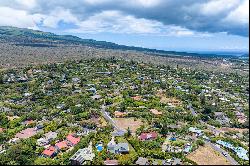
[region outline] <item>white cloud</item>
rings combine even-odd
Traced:
[[[37,24],[41,21],[42,17],[42,15],[38,14],[34,14],[32,15],[27,13],[27,11],[23,10],[19,10],[10,8],[8,7],[0,7],[0,25],[3,26],[14,26],[24,28],[28,28],[37,27]]]
[[[139,19],[129,15],[124,15],[118,11],[104,11],[102,12],[94,15],[85,20],[78,23],[77,24],[79,27],[79,29],[73,30],[70,31],[86,32],[93,33],[104,32],[125,33],[154,33],[157,31],[157,27],[162,25],[160,22],[147,20],[145,19]]]
[[[244,36],[248,36],[249,18],[249,0],[208,0],[204,1],[190,0],[108,0],[80,0],[68,1],[58,0],[54,1],[48,0],[0,0],[0,25],[10,25],[22,27],[36,27],[38,24],[47,27],[57,29],[60,21],[79,26],[79,29],[73,31],[96,32],[134,33],[149,34],[176,35],[182,36],[202,35],[210,33],[228,32],[228,34],[232,34]]]
[[[203,15],[211,16],[220,14],[224,12],[228,11],[232,9],[240,3],[240,0],[212,0],[207,3],[206,3],[199,5],[200,11]]]
[[[23,5],[22,6],[27,8],[30,9],[35,7],[36,5],[36,0],[16,0],[16,1],[19,5]]]
[[[66,23],[71,23],[76,24],[78,23],[78,19],[73,15],[72,14],[69,10],[66,10],[62,8],[58,8],[56,9],[48,15],[43,15],[42,20],[43,18],[42,26],[53,28],[57,28],[59,22],[62,21]]]
[[[161,4],[162,0],[129,0],[128,2],[133,4],[136,5],[137,5],[148,8],[150,7],[154,7]]]
[[[67,30],[67,32],[76,33],[99,33],[104,32],[117,33],[138,34],[142,34],[162,36],[192,36],[196,37],[197,36],[207,37],[211,36],[207,33],[198,33],[182,27],[173,25],[165,25],[162,23],[154,20],[150,20],[142,18],[137,18],[131,15],[126,15],[118,11],[104,11],[102,12],[94,15],[83,21],[77,23],[77,26],[80,28]]]
[[[232,22],[238,24],[249,24],[249,0],[244,0],[244,2],[234,10],[230,12],[226,18],[223,20],[227,22]]]
[[[106,3],[112,1],[110,0],[85,0],[83,1],[89,3],[87,4],[96,5]]]

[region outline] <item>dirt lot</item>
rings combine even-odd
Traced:
[[[115,118],[114,120],[119,128],[126,130],[128,129],[128,126],[132,132],[133,133],[135,133],[137,128],[138,128],[142,125],[144,124],[139,120],[136,120],[135,122],[134,118]]]
[[[165,104],[170,103],[175,106],[179,106],[183,103],[181,101],[175,98],[171,98],[167,97],[164,93],[165,92],[161,90],[155,95],[159,97],[160,97],[160,102]]]
[[[230,165],[230,164],[226,159],[226,158],[217,152],[212,149],[209,145],[205,145],[204,147],[200,147],[195,151],[188,155],[187,154],[187,158],[195,162],[199,165]]]
[[[235,131],[242,133],[245,131],[246,131],[250,130],[246,128],[247,129],[233,128],[222,127],[222,128],[219,129],[224,132]]]

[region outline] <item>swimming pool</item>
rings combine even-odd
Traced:
[[[99,152],[103,150],[103,144],[100,143],[96,145],[97,151]]]

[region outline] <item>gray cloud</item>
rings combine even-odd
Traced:
[[[132,16],[136,19],[140,20],[142,19],[156,21],[167,26],[176,26],[188,29],[194,31],[209,33],[225,32],[231,34],[243,36],[249,36],[249,0],[204,0],[200,1],[194,0],[72,0],[58,0],[54,1],[48,0],[32,0],[34,4],[28,5],[28,3],[24,4],[26,0],[22,0],[22,4],[19,0],[3,0],[0,2],[0,6],[6,6],[20,10],[24,10],[31,15],[37,14],[46,15],[50,15],[54,12],[54,17],[56,17],[55,9],[60,9],[68,11],[73,15],[69,17],[76,17],[79,22],[83,22],[91,18],[97,18],[92,16],[94,16],[107,11],[117,11],[121,13],[125,16]],[[113,21],[109,17],[110,23],[116,23],[119,21]],[[68,19],[69,23],[71,21],[75,19]]]

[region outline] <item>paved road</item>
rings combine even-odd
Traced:
[[[220,153],[229,161],[231,165],[239,165],[239,163],[232,158],[226,151],[221,148],[210,142],[206,141],[206,144],[210,145],[214,150]],[[226,153],[227,155],[227,157],[226,157],[221,153]]]
[[[101,112],[103,116],[107,121],[111,123],[111,124],[117,131],[121,131],[121,130],[117,125],[115,122],[109,115],[105,110],[106,110],[106,106],[102,105],[101,108]]]
[[[205,141],[206,143],[207,144],[211,146],[214,150],[222,154],[231,164],[232,165],[239,165],[239,163],[232,158],[226,151],[212,143],[207,141]],[[220,133],[220,131],[215,129],[215,127],[208,124],[201,120],[200,121],[199,119],[200,123],[207,125],[208,128],[212,131],[214,132],[212,133]],[[197,114],[193,108],[191,104],[188,107],[190,110],[193,116],[197,116]],[[227,157],[226,157],[221,153],[226,153],[227,155]]]
[[[206,123],[205,123],[210,130],[216,135],[218,135],[222,132],[219,130],[218,130],[213,126]]]
[[[188,107],[191,112],[193,116],[197,116],[197,114],[193,108],[191,104],[190,103]]]

